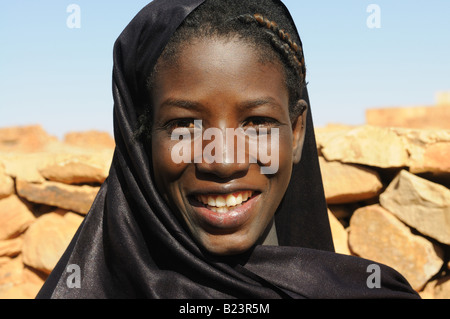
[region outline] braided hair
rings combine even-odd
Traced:
[[[288,62],[296,71],[301,81],[304,81],[306,70],[304,63],[304,59],[302,49],[295,41],[292,41],[290,34],[281,29],[275,21],[271,21],[259,13],[252,14],[245,14],[236,18],[245,23],[257,23],[264,28],[264,27],[273,32],[270,38],[274,47],[280,51]]]
[[[257,54],[261,63],[282,63],[289,97],[289,113],[292,120],[303,114],[307,104],[300,102],[305,84],[305,75],[306,71],[302,47],[293,25],[285,10],[279,2],[274,0],[206,0],[183,21],[166,46],[148,79],[147,85],[150,91],[158,71],[169,65],[176,65],[182,47],[194,39],[221,39],[228,40],[237,38],[252,46]],[[151,112],[148,111],[140,117],[140,126],[136,135],[150,135],[151,121]]]

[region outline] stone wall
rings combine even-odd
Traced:
[[[317,129],[317,141],[325,192],[330,213],[329,214],[337,252],[354,255],[384,263],[399,271],[424,298],[450,298],[450,130],[433,130],[384,127],[365,125],[353,127],[335,125]]]
[[[391,107],[368,109],[366,111],[366,124],[385,127],[398,127],[426,129],[450,129],[450,92],[443,91],[436,93],[435,101],[435,105],[427,106],[413,106]]]
[[[424,298],[450,298],[450,130],[383,127],[370,125],[353,126],[329,125],[316,130],[317,145],[335,247],[338,253],[355,255],[384,263],[398,270]],[[40,126],[0,128],[0,298],[33,298],[65,249],[88,210],[101,184],[107,176],[115,142],[108,134],[96,131],[67,134],[62,141],[48,135]]]
[[[34,298],[45,280],[66,248],[89,209],[102,183],[107,178],[114,148],[114,141],[108,133],[93,131],[67,134],[62,141],[50,136],[39,126],[0,128],[0,298]]]

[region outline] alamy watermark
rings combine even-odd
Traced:
[[[367,287],[371,289],[376,288],[381,288],[381,269],[379,265],[375,264],[371,264],[367,267],[366,272],[371,273],[368,277],[366,281],[366,283]]]
[[[277,172],[279,167],[279,128],[259,128],[257,131],[254,127],[245,129],[241,128],[226,128],[225,130],[217,128],[208,128],[203,131],[202,120],[194,120],[194,132],[187,128],[178,128],[174,129],[171,135],[171,140],[180,140],[171,150],[171,157],[173,162],[177,164],[182,163],[247,163],[261,163],[265,165],[260,168],[261,174],[273,174]],[[204,147],[203,148],[204,141],[211,141]],[[237,151],[235,155],[235,148]]]
[[[67,13],[71,13],[68,16],[66,20],[66,24],[68,28],[73,29],[77,29],[81,28],[81,9],[79,5],[75,4],[71,4],[67,6],[66,11]]]
[[[75,264],[69,264],[66,268],[66,272],[70,273],[66,280],[66,284],[68,288],[81,288],[81,270],[79,266]]]
[[[73,29],[77,29],[81,28],[81,7],[77,4],[69,4],[66,9],[66,13],[70,13],[66,20],[66,24],[68,28]],[[366,12],[371,14],[366,18],[366,24],[368,28],[372,29],[376,28],[377,29],[381,28],[381,7],[377,4],[369,4],[366,8]]]
[[[367,278],[366,282],[366,286],[370,289],[381,288],[381,267],[377,264],[371,264],[366,267],[366,272],[371,274]],[[66,268],[66,272],[69,274],[66,280],[66,284],[68,288],[81,288],[81,271],[80,267],[76,264],[69,264]]]
[[[367,6],[366,11],[366,12],[371,14],[366,18],[366,24],[368,28],[372,29],[377,28],[377,29],[381,28],[381,8],[379,5],[375,4],[371,4]]]

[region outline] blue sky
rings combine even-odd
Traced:
[[[309,1],[285,0],[294,18],[302,38],[308,71],[309,91],[315,125],[323,126],[329,123],[364,124],[364,113],[367,108],[391,106],[433,105],[436,91],[450,91],[450,0],[345,0],[341,1],[323,0]],[[137,12],[150,1],[144,0],[125,1],[111,0],[1,0],[0,5],[0,127],[17,125],[40,124],[51,134],[61,137],[67,132],[94,129],[112,132],[112,108],[111,81],[113,44],[120,33]],[[66,22],[71,13],[66,10],[71,3],[80,7],[80,28],[69,28]],[[380,28],[369,28],[366,21],[374,12],[366,12],[369,4],[376,4],[380,10]]]

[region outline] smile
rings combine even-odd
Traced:
[[[253,196],[254,191],[241,191],[235,193],[216,195],[211,194],[205,195],[196,195],[196,200],[204,204],[205,207],[214,212],[225,213],[235,209],[241,206],[246,202]]]
[[[243,190],[245,191],[237,191],[226,194],[197,194],[191,197],[191,202],[193,213],[201,224],[212,232],[213,232],[217,229],[225,230],[226,229],[235,229],[246,223],[251,217],[255,215],[257,211],[256,206],[259,201],[261,193],[257,191]]]

